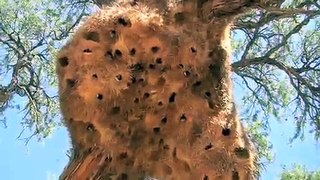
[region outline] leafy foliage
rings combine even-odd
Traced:
[[[312,132],[317,140],[320,136],[320,51],[320,38],[319,27],[320,4],[315,1],[286,1],[280,6],[264,10],[258,10],[240,18],[234,25],[233,37],[234,41],[233,46],[235,50],[234,55],[235,59],[232,65],[234,71],[236,75],[235,79],[238,84],[245,87],[247,91],[247,95],[243,97],[243,104],[247,105],[243,112],[244,117],[250,122],[260,119],[266,130],[268,127],[268,119],[273,116],[279,120],[284,120],[293,121],[296,125],[296,132],[292,139],[304,136],[303,130],[308,122],[312,128]]]
[[[268,135],[267,133],[263,131],[263,123],[260,121],[255,121],[250,124],[249,128],[247,128],[247,131],[250,132],[250,136],[254,143],[256,147],[256,151],[259,152],[257,157],[259,160],[258,164],[259,166],[263,166],[268,163],[272,161],[273,157],[272,150],[272,145],[270,141],[267,139]]]
[[[300,165],[294,165],[294,167],[290,170],[285,170],[281,175],[281,180],[316,180],[320,179],[320,171],[307,171],[305,167]]]
[[[21,1],[15,0],[11,1],[5,0],[0,0],[0,12],[6,16],[0,16],[0,72],[2,79],[0,79],[0,116],[8,108],[15,108],[20,109],[24,114],[22,122],[23,127],[32,129],[32,136],[37,134],[39,138],[48,136],[52,130],[57,124],[56,118],[59,114],[58,108],[56,86],[56,79],[53,60],[56,52],[60,46],[72,32],[80,21],[89,11],[89,2],[84,4],[68,3],[63,1],[43,0],[39,0],[31,1],[27,0]],[[14,99],[20,96],[19,103],[15,103]],[[1,117],[1,122],[6,123],[6,117]],[[30,137],[25,140],[30,140]]]

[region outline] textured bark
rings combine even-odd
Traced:
[[[255,156],[250,143],[243,130],[232,102],[232,87],[230,77],[230,50],[229,27],[234,17],[249,7],[258,5],[255,1],[236,0],[230,1],[191,0],[178,2],[164,1],[148,1],[138,2],[118,1],[118,5],[112,4],[88,18],[78,30],[73,38],[60,52],[57,63],[61,109],[73,143],[73,156],[60,179],[199,179],[203,180],[214,179],[254,179],[255,171]]]

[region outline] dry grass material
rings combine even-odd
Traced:
[[[95,174],[104,179],[141,179],[151,177],[158,179],[191,180],[195,179],[204,180],[242,180],[253,179],[255,169],[254,162],[254,155],[237,116],[232,101],[230,77],[229,20],[221,17],[209,22],[204,18],[210,4],[202,3],[203,7],[193,6],[194,1],[190,4],[163,3],[148,5],[123,2],[119,5],[108,7],[89,17],[82,25],[67,45],[61,50],[57,60],[57,72],[59,79],[59,87],[61,107],[66,126],[69,130],[75,151],[81,152],[98,148],[102,151],[87,157],[78,169],[79,173],[68,179],[95,179]],[[159,10],[166,9],[166,14]],[[100,167],[99,173],[94,169]],[[153,5],[161,8],[153,9]]]

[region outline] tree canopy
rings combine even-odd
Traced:
[[[285,169],[285,170],[281,175],[281,180],[315,180],[320,179],[320,172],[318,171],[308,171],[306,168],[306,167],[299,165],[294,165],[292,169],[288,170],[289,169]]]
[[[293,138],[303,135],[303,131],[306,124],[309,124],[316,139],[319,139],[319,108],[320,102],[319,69],[320,65],[319,56],[319,22],[319,4],[315,1],[286,1],[277,7],[265,10],[257,11],[242,17],[235,23],[234,32],[234,52],[235,58],[232,66],[236,75],[237,80],[247,88],[249,94],[243,97],[244,103],[249,105],[244,112],[249,115],[248,119],[254,120],[259,119],[264,119],[264,124],[267,125],[268,117],[273,116],[280,120],[286,120],[296,122],[297,131]],[[241,40],[237,40],[236,34],[239,34]],[[262,113],[265,118],[261,117]]]
[[[241,102],[246,106],[241,108],[241,116],[248,124],[248,128],[259,149],[261,158],[271,159],[270,153],[271,143],[265,138],[269,128],[268,120],[271,116],[281,121],[290,121],[296,123],[296,132],[291,139],[304,136],[305,127],[310,126],[312,135],[318,140],[320,136],[320,24],[319,18],[320,12],[320,3],[314,0],[279,1],[277,6],[267,9],[256,9],[238,18],[232,26],[233,54],[232,67],[235,87],[243,87],[245,92]],[[31,133],[23,133],[27,141],[34,136],[40,139],[48,136],[54,128],[61,125],[59,111],[54,61],[57,50],[65,43],[85,17],[109,1],[87,0],[82,1],[42,0],[25,0],[21,1],[15,0],[0,0],[0,116],[0,120],[5,127],[10,117],[4,117],[5,111],[12,107],[24,113],[24,118],[20,120],[23,128],[31,130]],[[234,92],[235,96],[239,96],[237,92]]]

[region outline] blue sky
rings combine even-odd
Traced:
[[[295,125],[288,122],[280,123],[271,118],[271,125],[272,130],[270,134],[270,139],[273,145],[273,149],[275,153],[275,161],[266,168],[267,170],[263,172],[262,177],[267,180],[276,179],[279,174],[282,170],[282,166],[284,165],[288,167],[295,163],[303,165],[307,165],[306,166],[308,170],[320,170],[320,144],[316,142],[310,134],[306,134],[306,137],[304,141],[300,141],[300,139],[295,140],[290,145],[289,140],[293,135],[295,130]]]
[[[7,118],[7,123],[8,127],[6,129],[1,127],[0,132],[0,179],[9,180],[51,180],[58,179],[57,177],[68,162],[68,158],[65,154],[69,147],[69,140],[67,132],[64,128],[57,129],[53,135],[41,142],[37,142],[36,138],[32,139],[27,146],[25,144],[23,140],[18,140],[16,139],[22,128],[19,122],[22,118],[22,113],[18,115],[16,110],[9,110],[4,114]]]

